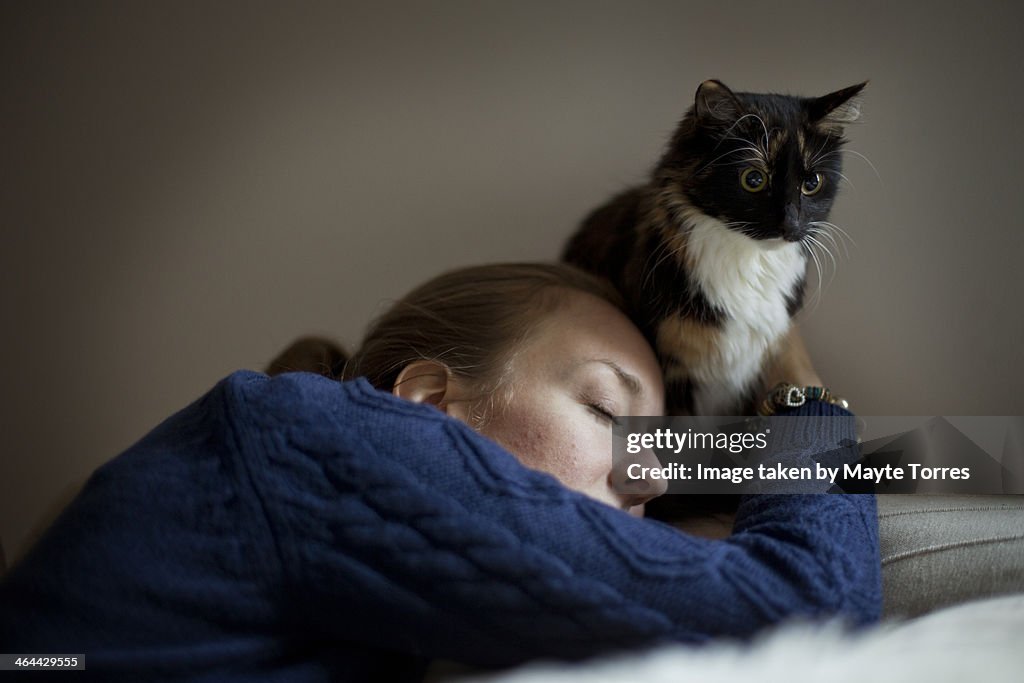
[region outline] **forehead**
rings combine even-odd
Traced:
[[[610,303],[590,294],[576,291],[567,291],[565,297],[527,341],[527,348],[518,355],[530,365],[529,369],[546,373],[550,376],[564,376],[596,359],[613,372],[618,368],[637,378],[644,387],[653,385],[660,390],[660,370],[653,350],[639,330],[623,313]]]
[[[587,355],[584,350],[597,348],[626,349],[630,351],[650,351],[640,332],[624,313],[611,303],[592,294],[576,290],[562,290],[558,303],[543,320],[536,341],[545,343],[558,350],[558,356],[571,357],[579,355]]]
[[[570,376],[594,368],[600,369],[609,372],[614,375],[621,384],[634,396],[643,397],[647,391],[642,381],[633,373],[625,369],[614,360],[600,357],[590,358],[583,357],[566,366],[566,374]]]
[[[766,165],[774,166],[789,159],[799,159],[808,167],[818,162],[836,140],[829,132],[823,131],[809,123],[803,110],[797,103],[786,100],[786,105],[774,104],[770,106],[748,106],[745,114],[738,119],[728,132],[726,139],[731,139],[734,143],[747,145],[759,160]]]

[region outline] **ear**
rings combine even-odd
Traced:
[[[705,80],[697,89],[695,97],[694,111],[698,122],[704,125],[730,124],[736,121],[742,114],[742,106],[734,93],[719,80]]]
[[[422,403],[432,405],[447,413],[453,387],[453,379],[450,369],[442,363],[435,361],[419,360],[406,365],[398,375],[392,390],[394,395],[416,403]]]
[[[861,99],[859,95],[868,82],[865,82],[833,92],[818,98],[810,100],[807,105],[808,116],[811,122],[816,124],[824,130],[841,129],[844,125],[855,122],[860,117]]]

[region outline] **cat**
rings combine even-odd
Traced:
[[[815,98],[735,92],[718,80],[707,80],[697,88],[693,106],[686,113],[646,183],[623,192],[589,214],[565,248],[562,259],[611,280],[623,294],[636,321],[655,348],[665,372],[668,414],[734,415],[753,412],[762,371],[803,302],[808,264],[814,248],[825,249],[825,241],[836,244],[836,227],[827,221],[842,175],[840,154],[845,126],[859,118],[862,83]]]

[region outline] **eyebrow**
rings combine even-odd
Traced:
[[[581,361],[579,365],[594,363],[602,364],[612,369],[620,381],[632,395],[639,396],[644,394],[643,386],[639,379],[634,375],[626,371],[619,365],[615,362],[609,359],[601,358],[593,358]]]

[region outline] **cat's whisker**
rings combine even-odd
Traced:
[[[730,133],[743,121],[748,118],[753,117],[760,119],[756,114],[748,113],[741,116],[725,131],[722,134],[714,149],[716,149],[725,139],[741,139],[734,136],[730,136]],[[764,125],[762,120],[762,122],[762,128]]]
[[[652,251],[645,261],[644,268],[645,276],[643,282],[643,286],[645,289],[657,268],[670,254],[669,244],[663,240],[659,240],[658,247]],[[653,267],[648,268],[650,261],[663,252],[666,254],[660,258]]]
[[[831,139],[832,135],[831,131],[829,131],[821,145],[813,157],[809,160],[808,165],[809,168],[813,168],[822,158],[822,153],[825,148],[828,144]]]
[[[748,146],[739,149],[736,151],[748,151],[753,153],[755,157],[746,159],[746,161],[760,163],[767,166],[767,161],[761,150],[752,146]]]
[[[747,144],[745,146],[737,149],[737,151],[746,150],[754,153],[756,157],[755,161],[768,166],[768,152],[766,146],[760,146],[760,141],[755,143],[747,139],[733,136],[728,139]]]
[[[880,174],[875,166],[868,157],[861,153],[851,149],[841,149],[840,152],[852,154],[860,158],[866,162],[872,170],[880,182],[884,184],[884,182]]]
[[[698,169],[695,173],[699,174],[708,168],[712,166],[721,159],[740,152],[747,151],[751,151],[759,155],[761,151],[753,147],[742,147],[730,151],[723,154],[710,161]]]
[[[843,180],[847,182],[853,190],[857,189],[853,182],[849,178],[839,171],[835,170],[826,170],[825,173],[833,174],[839,176]]]
[[[805,238],[822,250],[823,254],[828,256],[832,265],[832,269],[827,287],[833,281],[837,268],[837,263],[835,257],[825,244],[812,235],[808,234]]]
[[[815,293],[815,298],[814,311],[819,306],[823,300],[825,292],[832,281],[832,277],[826,278],[827,269],[823,254],[818,251],[828,251],[816,240],[812,240],[810,243],[812,254],[816,263],[817,273],[817,287]],[[834,274],[835,270],[830,271]]]
[[[832,269],[829,280],[829,285],[833,281],[838,271],[837,256],[828,245],[822,242],[821,247],[829,257],[832,265]]]
[[[830,229],[826,228],[824,234],[828,236],[837,247],[837,248],[841,247],[844,253],[844,257],[848,259],[850,258],[850,253],[847,244],[847,240],[842,235],[842,234]]]
[[[828,229],[817,227],[810,227],[810,234],[821,237],[828,240],[836,249],[840,248],[840,245],[833,234]],[[849,258],[849,254],[844,243],[842,246],[846,258]]]
[[[813,221],[808,224],[815,226],[821,226],[835,231],[840,234],[843,238],[848,240],[855,247],[859,248],[855,241],[852,237],[846,230],[835,224],[827,221]]]
[[[821,264],[810,243],[806,242],[801,242],[801,244],[814,263],[817,276],[816,281],[816,287],[814,295],[814,303],[812,308],[812,312],[815,311],[821,300],[822,273]]]
[[[647,256],[644,263],[643,270],[645,274],[644,278],[642,282],[642,287],[646,287],[652,274],[652,270],[649,266],[652,258],[657,254],[659,254],[664,248],[663,243],[659,242],[658,246],[649,254]]]
[[[682,253],[690,246],[691,242],[688,238],[686,241],[681,243],[673,249],[671,251],[669,255],[673,258],[676,258]]]
[[[769,156],[769,141],[770,135],[766,125],[763,119],[759,116],[755,114],[752,114],[761,126],[764,133],[763,143],[764,147],[763,146],[764,157],[767,159]]]
[[[643,287],[646,287],[654,273],[662,263],[664,263],[667,259],[676,257],[687,248],[695,244],[687,227],[685,239],[679,241],[679,244],[673,247],[665,239],[659,240],[659,245],[645,261],[644,269],[646,273],[643,282]],[[668,211],[672,216],[677,225],[688,226],[688,223],[684,217],[678,215],[678,211],[669,206]],[[646,268],[651,259],[659,254],[661,255],[651,268]]]
[[[877,169],[870,159],[863,154],[854,150],[846,148],[835,150],[824,156],[823,159],[833,155],[846,153],[847,154],[852,154],[862,159],[872,170],[879,181],[884,184],[884,181]]]
[[[829,230],[822,228],[815,228],[813,234],[829,240],[837,250],[841,247],[844,253],[844,258],[849,259],[849,251],[844,240],[837,240],[835,235]]]
[[[762,140],[743,137],[736,135],[733,135],[725,137],[721,141],[730,140],[742,143],[748,147],[753,148],[761,159],[766,162],[768,158],[767,147]],[[764,125],[762,121],[762,129],[764,129]]]
[[[828,230],[828,228],[815,225],[812,223],[807,223],[812,226],[809,229],[810,233],[825,239],[838,249],[840,245],[836,240],[836,236]]]

